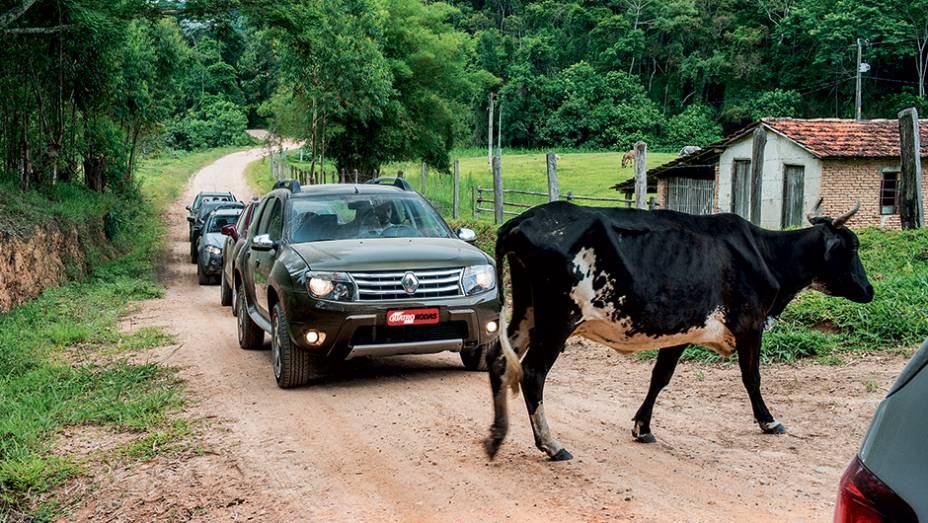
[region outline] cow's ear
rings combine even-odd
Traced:
[[[829,261],[834,255],[835,250],[841,245],[841,239],[834,237],[826,240],[825,254],[825,261]]]

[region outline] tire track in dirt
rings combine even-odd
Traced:
[[[172,467],[173,474],[197,479],[171,484],[162,464],[153,463],[151,472],[119,485],[122,506],[134,507],[119,521],[148,520],[160,503],[182,508],[183,520],[338,521],[830,521],[837,480],[857,446],[876,405],[906,360],[900,356],[868,357],[844,367],[774,365],[765,367],[763,388],[772,411],[792,430],[788,437],[763,436],[756,427],[735,366],[701,366],[684,363],[657,403],[653,425],[659,443],[645,446],[632,442],[630,419],[646,391],[651,366],[584,341],[571,342],[549,377],[545,402],[553,431],[577,458],[567,463],[549,463],[535,447],[521,398],[510,399],[511,433],[495,462],[486,461],[480,444],[493,414],[486,375],[464,371],[456,354],[351,361],[327,379],[296,390],[280,390],[274,383],[268,351],[239,350],[231,309],[219,306],[219,287],[196,285],[195,266],[188,262],[184,206],[201,190],[230,190],[242,199],[251,194],[242,172],[261,150],[230,154],[198,172],[169,215],[171,253],[162,274],[167,290],[165,298],[145,303],[136,325],[164,325],[176,335],[181,348],[163,348],[153,355],[179,367],[194,403],[190,414],[222,420],[205,438],[206,455]],[[99,492],[78,513],[92,520],[115,494]],[[879,382],[881,391],[864,391],[865,381]],[[139,504],[141,496],[161,501]]]

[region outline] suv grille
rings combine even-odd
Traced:
[[[464,340],[468,339],[469,333],[467,323],[460,321],[449,322],[431,325],[390,326],[362,326],[355,331],[350,342],[351,346],[370,344],[385,344],[419,342],[452,339],[459,339]]]
[[[354,272],[350,273],[358,288],[358,301],[384,301],[414,299],[454,297],[463,295],[460,286],[460,281],[463,268],[443,269],[408,271],[376,272]],[[418,286],[414,292],[409,293],[404,289],[402,281],[408,273],[413,274],[418,281]]]

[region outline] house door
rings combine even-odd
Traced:
[[[736,214],[746,219],[750,219],[751,199],[751,162],[748,160],[736,160],[733,163],[732,184],[731,212]]]
[[[804,190],[804,167],[795,165],[786,165],[784,168],[784,181],[782,215],[782,228],[802,226]]]

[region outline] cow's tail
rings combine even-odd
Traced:
[[[499,322],[499,339],[502,352],[506,361],[506,369],[502,378],[503,386],[509,386],[514,393],[518,393],[522,377],[522,367],[520,359],[511,345],[508,333],[507,311],[504,281],[504,264],[508,253],[504,244],[504,239],[508,236],[508,232],[504,226],[498,237],[496,245],[496,259],[497,281],[501,306]]]

